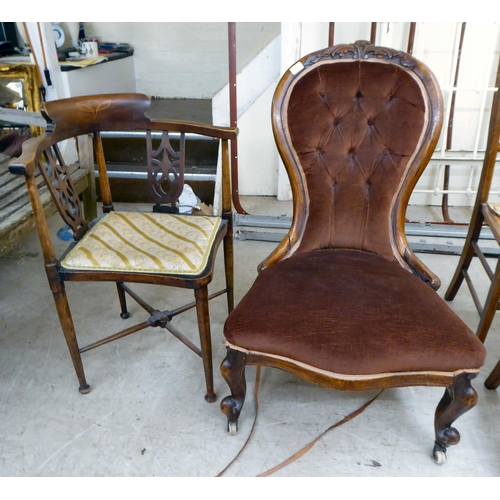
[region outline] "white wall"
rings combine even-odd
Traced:
[[[87,35],[98,35],[102,41],[130,42],[135,50],[134,60],[138,91],[154,96],[189,98],[213,98],[228,82],[228,70],[227,23],[85,23]],[[288,181],[277,156],[270,130],[270,101],[278,77],[301,56],[328,45],[328,22],[286,22],[281,23],[237,23],[237,67],[239,73],[262,50],[281,33],[279,56],[271,61],[275,69],[266,66],[266,78],[270,81],[267,90],[256,84],[239,87],[239,144],[240,194],[277,194],[279,199],[291,199]],[[468,21],[461,63],[461,69],[454,122],[453,149],[464,155],[484,148],[496,65],[500,47],[500,22],[473,23]],[[436,75],[443,91],[445,102],[449,106],[455,64],[456,46],[460,23],[451,22],[429,23],[417,23],[414,55],[426,63]],[[479,175],[478,169],[470,170],[480,162],[462,162],[452,163],[451,189],[463,192],[450,195],[450,204],[469,205],[474,201],[473,191]],[[435,161],[428,167],[417,187],[411,202],[422,204],[441,204],[442,169],[443,161]],[[378,23],[376,43],[406,51],[409,23],[384,23]],[[334,43],[349,43],[359,39],[369,39],[371,22],[336,22]],[[493,189],[500,191],[500,180],[494,179]],[[444,140],[435,155],[443,154]],[[254,107],[247,109],[247,101],[255,101]],[[56,80],[62,77],[56,72],[52,75]],[[250,98],[247,94],[248,90],[255,92]],[[436,190],[436,194],[419,192]],[[462,193],[468,189],[468,197]]]
[[[120,23],[98,22],[84,23],[86,35],[97,35],[101,41],[128,42],[134,47],[135,70],[137,81],[137,91],[152,96],[175,98],[187,98],[210,99],[228,82],[228,23],[208,22],[204,23],[174,22]],[[279,33],[280,23],[242,23],[236,23],[237,59],[238,72]]]
[[[500,46],[500,22],[467,22],[460,68],[460,74],[454,115],[452,152],[445,151],[448,118],[445,114],[442,136],[435,156],[443,156],[443,161],[433,161],[423,174],[410,201],[416,204],[441,205],[443,169],[444,164],[451,164],[450,190],[461,192],[449,195],[449,205],[470,205],[474,203],[474,189],[478,182],[480,162],[473,158],[481,158],[485,145],[493,89]],[[442,89],[445,103],[445,112],[450,106],[453,80],[455,72],[457,42],[461,23],[451,22],[418,22],[413,54],[427,65],[435,74]],[[290,66],[291,62],[308,53],[326,47],[328,40],[328,23],[282,23],[282,73]],[[377,27],[376,44],[388,46],[403,51],[407,50],[409,23],[394,23],[380,22]],[[335,23],[334,43],[351,43],[357,40],[370,38],[371,23],[342,23]],[[292,198],[284,168],[280,164],[277,189],[278,199],[285,200]],[[472,161],[448,161],[451,156],[471,157]],[[500,192],[500,172],[493,184],[493,190]]]

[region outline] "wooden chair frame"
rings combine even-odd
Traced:
[[[229,312],[234,307],[232,209],[230,191],[230,175],[229,142],[237,136],[237,129],[185,122],[149,119],[145,113],[150,104],[149,98],[141,94],[106,94],[80,97],[46,103],[43,112],[49,124],[45,135],[24,142],[22,156],[10,163],[10,172],[24,176],[32,205],[50,287],[53,294],[57,311],[79,383],[79,392],[88,393],[90,388],[86,380],[81,358],[82,353],[151,326],[165,328],[203,359],[207,392],[205,398],[209,403],[216,400],[213,384],[212,351],[208,300],[226,293]],[[169,132],[179,133],[182,139],[185,134],[199,134],[212,137],[222,143],[222,221],[204,270],[198,275],[182,275],[155,273],[64,269],[61,265],[62,259],[97,221],[85,221],[81,205],[57,145],[66,139],[92,134],[98,169],[103,214],[114,211],[100,132],[111,131],[161,131],[165,138]],[[75,282],[106,281],[116,282],[121,309],[121,317],[125,319],[129,316],[126,304],[126,293],[150,314],[148,319],[85,347],[79,347],[65,289],[65,281]],[[34,175],[38,167],[42,171],[61,216],[73,230],[75,240],[61,258],[57,257],[43,210]],[[159,310],[149,305],[128,287],[127,283],[143,283],[193,289],[196,301],[173,310]],[[174,316],[196,307],[201,347],[197,347],[170,322]],[[226,283],[225,289],[209,295],[208,286],[212,279],[215,256],[221,241],[224,247]],[[156,178],[150,180],[158,185],[155,201],[175,202],[182,189],[182,171],[174,183],[173,192],[162,193]],[[180,172],[184,165],[178,164]],[[165,169],[161,174],[164,181]]]
[[[305,56],[285,72],[277,87],[272,106],[273,131],[276,143],[290,180],[293,197],[293,217],[291,229],[272,254],[259,265],[260,272],[293,255],[303,237],[308,214],[308,195],[300,164],[289,139],[284,131],[286,116],[286,98],[288,90],[304,69],[327,61],[331,62],[371,58],[397,64],[413,74],[422,84],[428,104],[427,140],[417,152],[407,176],[397,194],[389,221],[392,232],[392,247],[394,260],[435,289],[439,289],[440,281],[414,254],[408,243],[404,228],[406,207],[415,184],[429,161],[437,143],[442,125],[442,99],[437,82],[427,67],[408,54],[390,49],[374,46],[365,41],[352,44],[339,45]],[[232,394],[223,399],[220,406],[227,419],[228,431],[232,434],[237,433],[238,421],[246,396],[245,367],[249,365],[281,369],[307,381],[335,390],[362,391],[413,386],[434,386],[447,388],[435,412],[435,443],[433,453],[436,462],[443,463],[446,457],[446,447],[459,443],[460,433],[450,424],[476,404],[477,396],[470,382],[478,373],[461,373],[454,376],[436,373],[391,373],[385,376],[357,379],[342,378],[310,370],[301,364],[263,353],[232,348],[229,344],[226,357],[221,366],[221,372]]]
[[[498,261],[495,270],[491,269],[479,244],[481,231],[485,225],[489,227],[497,243],[500,244],[500,216],[489,207],[488,202],[495,166],[500,145],[500,91],[496,90],[493,98],[484,160],[468,232],[460,259],[452,279],[445,295],[445,299],[450,301],[454,299],[464,280],[467,284],[480,318],[476,332],[480,340],[484,343],[495,315],[500,306],[500,258]],[[468,270],[474,256],[478,257],[491,283],[484,304],[481,303]],[[485,386],[490,389],[496,389],[500,384],[500,360],[485,382]],[[499,59],[495,86],[500,89],[500,61]]]

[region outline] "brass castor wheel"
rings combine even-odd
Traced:
[[[437,465],[443,465],[446,461],[446,451],[441,447],[437,445],[435,445],[433,451],[433,458]]]
[[[238,430],[238,422],[236,421],[228,421],[227,426],[227,428],[229,435],[233,436],[237,434]]]

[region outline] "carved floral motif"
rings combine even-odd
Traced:
[[[366,41],[361,40],[351,44],[343,44],[328,48],[323,51],[319,51],[312,54],[305,60],[304,64],[305,68],[321,60],[332,59],[369,59],[374,58],[386,60],[390,60],[404,67],[411,69],[417,66],[416,60],[410,55],[404,52],[389,48],[383,47],[378,47]]]

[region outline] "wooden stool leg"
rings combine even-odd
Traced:
[[[486,380],[484,384],[486,388],[492,390],[497,389],[500,385],[500,359],[499,361],[495,367]]]
[[[77,341],[70,309],[65,290],[64,282],[59,282],[53,291],[53,294],[60,322],[72,360],[77,377],[80,385],[79,390],[80,394],[86,394],[90,391],[90,387],[87,383],[84,371],[80,353]]]
[[[207,392],[205,399],[208,402],[215,402],[217,397],[214,391],[213,380],[212,346],[211,339],[210,322],[208,302],[208,292],[207,285],[195,290],[196,307],[200,340]]]

